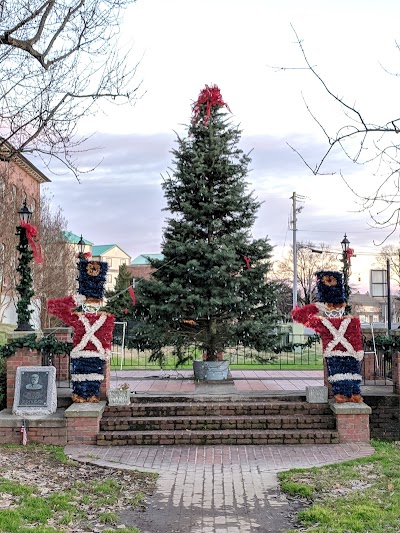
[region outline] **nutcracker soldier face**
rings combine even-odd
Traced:
[[[83,311],[88,313],[93,312],[97,312],[101,306],[105,290],[106,275],[108,270],[108,263],[99,261],[87,260],[81,259],[78,264],[78,272],[79,270],[78,281],[79,284],[78,293],[86,297],[86,301],[83,305]]]
[[[317,278],[317,288],[319,305],[325,313],[327,315],[333,317],[339,317],[343,315],[345,308],[345,298],[342,274],[340,272],[332,271],[320,271],[315,274]]]

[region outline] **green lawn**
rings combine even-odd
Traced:
[[[292,496],[305,498],[310,504],[308,508],[299,513],[298,518],[302,533],[400,533],[400,443],[372,441],[376,453],[370,457],[320,468],[296,469],[281,473],[278,475],[283,491]]]
[[[101,523],[103,533],[119,532],[124,533],[140,533],[136,527],[126,527],[120,523],[119,512],[123,509],[142,506],[155,485],[156,475],[139,472],[130,472],[114,469],[105,469],[92,465],[81,465],[68,460],[61,447],[36,445],[20,446],[4,446],[0,447],[0,533],[62,533],[98,531]]]
[[[282,369],[293,370],[321,370],[323,367],[323,356],[318,346],[302,352],[282,352],[281,354],[269,353],[263,353],[259,354],[255,351],[249,349],[244,351],[228,350],[223,356],[230,359],[230,368],[241,370],[278,370]],[[149,359],[150,353],[145,351],[130,350],[126,349],[123,358],[119,352],[118,347],[115,347],[111,361],[111,369],[120,369],[122,360],[122,370],[133,370],[138,369],[155,370],[160,368],[159,364],[149,363]],[[166,349],[165,354],[164,369],[174,369],[176,360],[175,356]],[[192,359],[201,359],[201,355],[198,350],[190,353]],[[187,370],[192,370],[192,364],[190,360],[186,365],[179,367],[180,369]],[[265,358],[265,362],[261,362],[257,360],[257,355],[261,355]]]

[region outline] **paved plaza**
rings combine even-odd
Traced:
[[[284,446],[153,446],[78,446],[68,445],[65,450],[70,457],[78,461],[114,468],[136,469],[159,473],[157,488],[145,512],[127,510],[121,515],[125,525],[140,527],[141,533],[252,533],[278,533],[292,527],[298,505],[289,501],[279,489],[277,472],[293,468],[320,466],[371,455],[374,449],[368,444]]]
[[[126,510],[120,517],[126,526],[138,526],[143,533],[280,533],[293,527],[296,513],[303,506],[299,502],[287,499],[279,488],[277,473],[286,469],[325,465],[367,456],[373,454],[373,448],[368,444],[328,444],[324,445],[196,446],[66,446],[66,453],[75,460],[115,468],[136,469],[159,473],[157,489],[144,511]],[[141,396],[163,395],[208,396],[232,395],[237,396],[292,394],[304,394],[306,385],[323,385],[323,371],[232,371],[233,380],[230,384],[208,385],[194,382],[189,372],[144,371],[124,371],[112,374],[113,383],[129,382],[132,391]]]

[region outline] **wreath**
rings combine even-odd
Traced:
[[[89,262],[86,268],[86,271],[89,276],[96,277],[98,276],[101,270],[101,265],[97,262]]]

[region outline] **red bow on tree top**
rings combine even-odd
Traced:
[[[210,117],[211,111],[212,106],[216,106],[221,107],[225,106],[231,112],[230,108],[223,100],[220,90],[216,84],[211,87],[210,88],[207,84],[204,89],[201,91],[197,100],[193,105],[193,116],[192,123],[197,123],[200,117],[200,112],[203,105],[207,106],[206,107],[206,113],[204,117],[204,125],[206,125]]]
[[[38,233],[37,228],[33,225],[29,223],[25,223],[24,221],[20,221],[20,226],[26,230],[26,236],[31,249],[33,253],[34,261],[38,263],[44,263],[41,246],[38,237]]]

